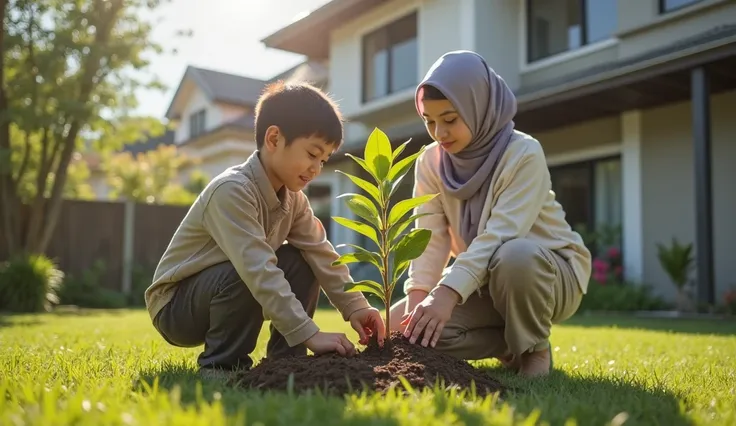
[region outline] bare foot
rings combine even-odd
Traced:
[[[509,369],[513,371],[518,372],[521,366],[521,362],[519,357],[515,357],[512,353],[504,356],[498,357],[497,358],[501,363],[503,367]]]
[[[541,351],[522,354],[521,362],[520,375],[527,377],[539,377],[548,375],[550,371],[550,351],[549,349]]]

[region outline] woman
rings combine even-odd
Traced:
[[[498,358],[506,366],[526,376],[547,375],[552,365],[548,339],[552,324],[567,319],[575,313],[586,290],[591,271],[591,256],[580,235],[572,230],[551,188],[550,177],[542,147],[535,138],[514,129],[513,118],[516,112],[516,100],[511,90],[477,53],[466,51],[454,51],[441,56],[416,89],[415,105],[434,141],[416,161],[414,196],[432,193],[440,194],[415,212],[433,214],[419,218],[416,226],[432,230],[432,238],[423,255],[412,262],[404,289],[407,296],[392,307],[392,330],[400,330],[413,342],[428,345],[462,359]],[[451,256],[456,258],[451,267],[445,268]]]

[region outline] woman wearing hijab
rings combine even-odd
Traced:
[[[432,66],[416,90],[415,105],[434,141],[416,161],[414,197],[434,193],[440,195],[417,209],[416,214],[430,213],[417,219],[417,227],[432,230],[432,237],[423,255],[412,262],[404,289],[407,296],[392,307],[392,330],[399,330],[414,343],[431,346],[462,359],[498,358],[504,365],[530,377],[548,374],[552,366],[549,340],[551,325],[569,318],[575,313],[587,288],[591,270],[591,255],[580,235],[571,229],[562,207],[555,199],[543,150],[536,139],[515,129],[513,119],[517,108],[515,96],[500,76],[495,73],[478,54],[468,51],[453,51],[445,54]],[[456,259],[450,267],[446,267],[451,256]]]

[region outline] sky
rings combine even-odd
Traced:
[[[148,73],[156,75],[167,87],[166,93],[156,90],[138,92],[139,107],[137,113],[162,118],[186,69],[190,65],[262,79],[267,79],[299,63],[303,58],[297,55],[265,47],[259,40],[289,24],[300,16],[324,4],[330,0],[171,0],[156,9],[152,17],[156,22],[152,36],[155,41],[163,46],[166,52],[177,49],[177,54],[165,54],[153,57]],[[176,32],[183,29],[194,32],[187,38],[176,37]],[[143,18],[151,18],[150,13]]]

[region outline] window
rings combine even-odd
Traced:
[[[532,62],[565,52],[574,50],[586,45],[610,38],[615,32],[618,25],[617,16],[617,0],[527,0],[527,61]]]
[[[699,2],[703,0],[659,0],[659,5],[660,13],[665,13],[674,11],[691,5]]]
[[[607,227],[615,227],[620,225],[622,221],[622,177],[620,156],[608,158],[592,160],[550,168],[552,188],[556,195],[558,201],[564,208],[567,220],[573,228],[591,231]]]
[[[332,198],[333,198],[331,185],[327,184],[311,183],[303,190],[309,200],[314,216],[320,220],[325,230],[326,235],[328,239],[334,239],[334,236],[331,234],[332,230],[331,208]]]
[[[386,26],[366,35],[363,39],[363,96],[363,101],[366,102],[415,85],[418,77],[417,14],[414,12]]]
[[[196,137],[201,134],[205,131],[206,121],[206,111],[207,110],[203,109],[193,114],[190,117],[189,127],[190,129],[190,138]]]

